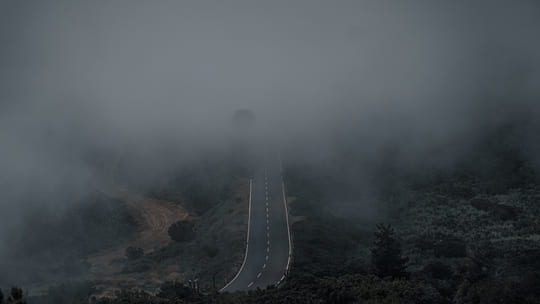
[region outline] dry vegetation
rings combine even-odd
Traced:
[[[242,260],[244,238],[247,221],[247,201],[249,188],[246,179],[238,180],[232,196],[199,215],[188,212],[183,206],[182,202],[170,202],[149,197],[124,189],[117,189],[108,193],[126,204],[131,215],[136,221],[139,228],[135,238],[113,248],[104,250],[88,259],[92,266],[90,280],[95,283],[97,297],[112,297],[121,290],[142,290],[153,293],[158,291],[160,285],[167,281],[182,281],[198,278],[206,289],[212,288],[215,274],[217,288],[225,284],[226,280],[234,274]],[[174,222],[188,220],[196,223],[196,231],[194,239],[187,242],[173,242],[168,234],[169,228]],[[142,249],[144,253],[142,257],[131,259],[125,258],[125,250],[129,246]]]

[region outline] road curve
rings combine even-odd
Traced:
[[[248,290],[266,287],[270,285],[278,285],[284,281],[289,268],[292,249],[285,194],[280,160],[276,157],[275,159],[267,159],[262,166],[256,170],[250,182],[250,190],[248,230],[246,249],[244,261],[238,273],[221,291],[227,291]]]

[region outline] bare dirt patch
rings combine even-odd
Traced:
[[[170,225],[176,221],[188,219],[189,214],[182,206],[165,201],[146,197],[130,190],[123,188],[115,188],[106,190],[107,195],[111,196],[124,202],[130,213],[135,219],[140,229],[135,239],[121,244],[113,248],[105,250],[95,255],[89,257],[87,261],[91,264],[90,275],[90,280],[97,282],[96,286],[101,292],[101,296],[112,296],[114,291],[125,285],[133,285],[135,279],[132,274],[128,274],[122,273],[123,263],[119,262],[124,258],[125,249],[130,246],[142,248],[145,253],[150,253],[157,249],[165,246],[171,242],[167,232]],[[154,275],[146,279],[155,282]],[[170,269],[172,273],[175,269]]]
[[[167,281],[177,281],[182,282],[195,278],[199,279],[201,289],[210,290],[221,287],[234,275],[240,266],[243,257],[247,227],[249,188],[249,179],[237,179],[233,182],[231,195],[226,199],[219,202],[203,214],[196,216],[177,203],[148,197],[127,189],[121,188],[108,189],[104,192],[108,195],[124,202],[132,217],[136,220],[139,230],[135,238],[92,256],[87,259],[91,266],[89,278],[97,289],[96,297],[113,297],[121,290],[143,290],[154,294],[159,291],[159,286]],[[168,234],[169,225],[181,220],[187,220],[195,222],[195,239],[187,242],[176,242],[171,240]],[[125,258],[125,249],[130,246],[144,249],[144,257],[130,261]]]

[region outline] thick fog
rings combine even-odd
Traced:
[[[50,200],[46,198],[61,192],[70,197],[86,193],[107,176],[101,162],[109,165],[119,162],[148,179],[167,170],[196,160],[203,155],[224,153],[232,133],[229,122],[237,109],[250,109],[255,113],[259,136],[292,157],[317,162],[329,159],[344,149],[353,149],[357,159],[369,163],[388,145],[398,147],[400,161],[410,167],[448,164],[482,133],[498,124],[510,121],[531,121],[530,134],[525,134],[531,157],[536,157],[534,126],[540,102],[540,7],[536,1],[175,1],[0,1],[0,236],[13,231],[30,199],[49,206],[62,205],[73,200]],[[361,177],[351,174],[351,181]]]

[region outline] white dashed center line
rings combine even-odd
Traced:
[[[252,283],[249,283],[247,287],[249,288],[250,287],[254,284],[254,282],[250,282]]]
[[[262,274],[260,271],[257,276],[257,278],[260,278]]]

